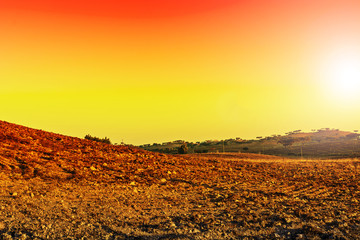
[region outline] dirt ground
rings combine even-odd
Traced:
[[[359,239],[360,225],[360,197],[358,160],[309,161],[270,159],[241,159],[206,155],[208,156],[189,156],[182,159],[182,164],[169,171],[168,176],[149,183],[145,181],[142,184],[140,175],[129,182],[102,182],[86,179],[71,179],[67,180],[34,178],[22,179],[18,176],[9,177],[5,174],[0,175],[0,235],[2,239]]]
[[[0,121],[0,239],[359,239],[360,225],[360,162],[356,159],[330,160],[292,160],[256,154],[209,154],[176,156],[152,153],[131,146],[115,146],[36,130]]]

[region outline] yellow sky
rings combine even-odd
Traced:
[[[58,12],[35,9],[25,9],[14,6],[2,7],[0,13],[0,34],[7,37],[0,39],[0,95],[2,120],[73,136],[81,137],[90,134],[102,137],[107,136],[114,142],[137,144],[168,141],[179,139],[194,141],[235,137],[249,138],[278,134],[297,129],[309,130],[315,128],[327,127],[348,130],[358,129],[360,120],[360,69],[360,8],[355,1],[335,1],[313,3],[309,1],[286,3],[279,0],[273,6],[263,1],[264,5],[248,4],[237,2],[211,10],[151,18],[106,16],[108,7],[101,16],[78,12]]]

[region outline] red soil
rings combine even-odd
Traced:
[[[310,161],[292,160],[256,154],[197,154],[180,156],[151,153],[135,147],[112,145],[50,133],[0,121],[0,239],[101,239],[357,239],[360,231],[360,187],[359,161],[355,159]]]

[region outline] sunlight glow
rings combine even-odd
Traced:
[[[360,54],[357,54],[356,51],[343,51],[333,55],[326,61],[325,68],[323,69],[324,73],[324,80],[330,91],[332,96],[336,98],[336,100],[354,100],[360,92]]]

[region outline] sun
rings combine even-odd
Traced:
[[[355,51],[346,51],[345,50],[334,53],[326,59],[323,70],[323,85],[326,85],[327,91],[336,100],[345,100],[347,101],[354,100],[360,96],[360,55]]]
[[[360,63],[359,59],[358,59],[353,56],[347,56],[342,58],[336,59],[330,71],[332,75],[332,80],[331,84],[335,91],[339,91],[340,94],[346,94],[344,95],[358,93],[359,88],[360,74]]]

